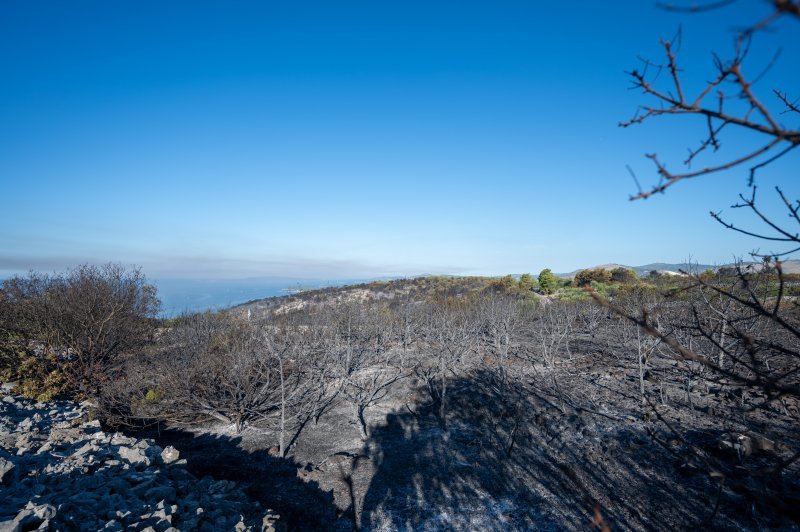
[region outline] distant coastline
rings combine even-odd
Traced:
[[[254,278],[249,279],[151,279],[158,290],[158,295],[162,302],[161,317],[170,318],[184,313],[199,312],[210,310],[217,310],[264,298],[291,295],[320,288],[362,283],[372,279],[297,279],[275,278]]]

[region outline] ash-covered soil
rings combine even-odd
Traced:
[[[560,361],[555,367],[534,367],[511,378],[485,368],[453,379],[444,421],[419,383],[408,377],[389,396],[366,412],[371,434],[363,441],[350,405],[338,401],[317,422],[309,422],[283,459],[276,456],[277,433],[253,425],[236,436],[229,427],[215,425],[184,431],[162,431],[159,442],[173,445],[189,458],[189,471],[244,482],[251,498],[279,513],[294,530],[541,530],[583,530],[602,522],[615,530],[713,529],[718,530],[797,529],[799,492],[794,469],[759,485],[749,478],[736,478],[736,471],[745,461],[749,469],[782,451],[782,443],[798,436],[796,403],[745,414],[740,423],[730,416],[717,415],[726,400],[733,411],[739,399],[721,397],[719,388],[664,386],[659,403],[642,408],[635,371],[627,365],[595,353]],[[723,485],[695,461],[701,455],[729,467]],[[694,427],[681,438],[667,429],[666,422]],[[667,359],[652,371],[667,375],[672,367]],[[759,424],[770,439],[751,429]]]

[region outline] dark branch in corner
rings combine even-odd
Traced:
[[[767,26],[779,17],[787,14],[800,18],[800,1],[774,0],[772,14],[740,33],[736,42],[736,51],[733,58],[726,62],[714,56],[717,75],[692,99],[687,97],[677,57],[681,36],[681,31],[670,41],[661,41],[667,61],[662,65],[643,59],[644,69],[629,72],[633,88],[656,100],[659,105],[641,105],[630,120],[620,123],[620,127],[628,127],[656,117],[668,115],[690,115],[702,117],[705,123],[706,134],[697,147],[689,149],[689,155],[682,163],[689,169],[701,153],[709,151],[718,152],[721,146],[719,135],[724,130],[733,128],[753,131],[768,136],[769,140],[760,146],[715,165],[706,166],[697,170],[678,172],[669,170],[667,164],[654,154],[646,155],[656,166],[659,182],[647,190],[642,190],[637,181],[637,193],[631,196],[630,200],[645,199],[655,194],[664,192],[670,187],[680,181],[732,169],[765,156],[769,157],[750,168],[750,184],[754,181],[756,172],[786,155],[800,144],[800,130],[784,126],[774,117],[778,114],[800,113],[799,100],[790,100],[786,93],[776,90],[772,90],[785,109],[777,113],[770,110],[757,96],[753,90],[753,85],[764,73],[751,79],[745,76],[741,66],[747,56],[753,33]],[[661,8],[673,11],[695,12],[718,9],[731,4],[736,0],[724,0],[715,2],[679,6],[672,4],[658,4]],[[726,110],[724,102],[734,97],[745,102],[745,108],[738,112]],[[663,70],[669,71],[671,88],[657,88],[658,74]],[[780,53],[776,53],[764,72],[773,66]],[[725,83],[733,83],[734,91],[722,90]],[[656,76],[651,75],[652,68],[656,68]]]

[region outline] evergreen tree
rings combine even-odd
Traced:
[[[536,282],[532,275],[528,273],[523,273],[519,280],[519,287],[522,292],[525,293],[529,292],[535,289],[536,285]]]
[[[558,282],[556,277],[548,267],[540,272],[538,279],[541,292],[545,294],[550,294],[554,292],[558,286]]]

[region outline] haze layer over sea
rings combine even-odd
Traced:
[[[365,279],[330,280],[278,278],[251,278],[247,279],[153,279],[149,280],[158,288],[158,295],[162,302],[161,317],[172,317],[182,313],[221,309],[257,299],[290,294],[295,291],[359,283],[369,281]]]

